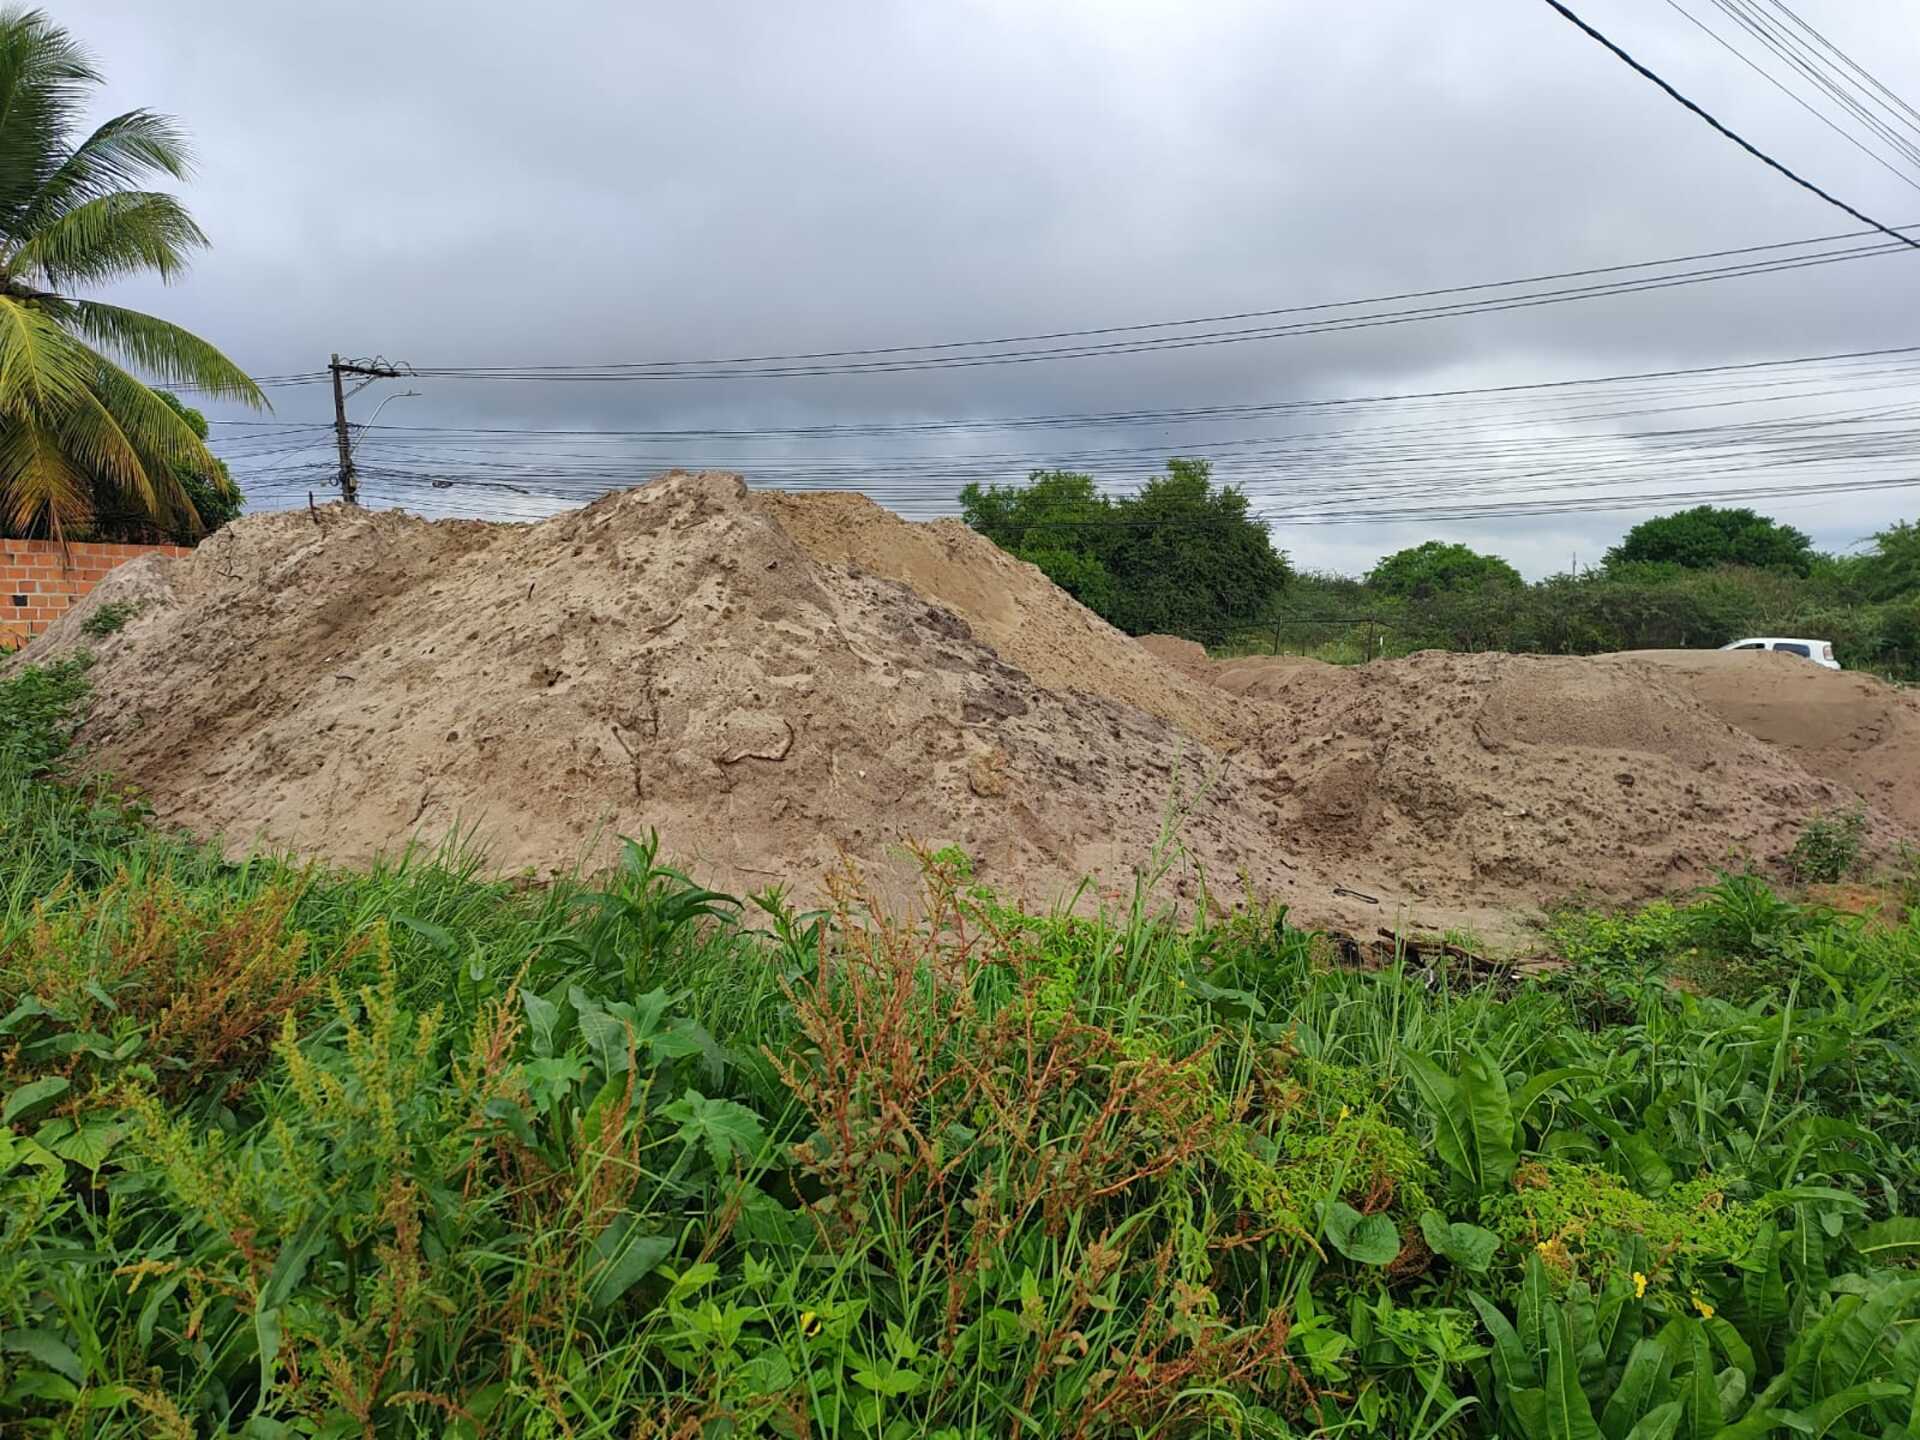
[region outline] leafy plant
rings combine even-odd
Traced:
[[[1856,808],[1848,811],[1812,817],[1802,826],[1788,858],[1788,865],[1795,878],[1806,883],[1835,883],[1855,875],[1859,868],[1867,818],[1863,809]]]
[[[94,638],[104,638],[120,631],[139,612],[140,604],[134,601],[104,601],[95,608],[80,625],[83,633]]]

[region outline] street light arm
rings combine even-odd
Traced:
[[[411,390],[388,395],[383,398],[367,421],[360,423],[353,441],[353,448],[357,445],[367,430],[371,428],[386,405],[396,399],[417,397],[422,393],[416,390]]]

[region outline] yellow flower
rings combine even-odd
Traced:
[[[1536,1251],[1543,1255],[1547,1254],[1550,1249],[1550,1244],[1546,1241],[1540,1241],[1536,1243]]]
[[[803,1312],[800,1317],[800,1324],[804,1336],[812,1336],[820,1330],[820,1322],[815,1312],[808,1310]]]
[[[1632,1276],[1636,1298],[1644,1298],[1648,1283],[1647,1276],[1643,1273],[1636,1271]]]
[[[1691,1296],[1693,1304],[1701,1316],[1706,1319],[1712,1319],[1715,1313],[1714,1306],[1702,1299],[1697,1293]]]
[[[1351,1111],[1349,1106],[1343,1105],[1340,1110],[1337,1119],[1337,1123],[1345,1120],[1349,1118]]]

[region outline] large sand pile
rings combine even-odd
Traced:
[[[1825,669],[1794,656],[1766,652],[1670,651],[1627,652],[1619,658],[1649,664],[1720,718],[1787,752],[1807,770],[1845,785],[1910,828],[1920,832],[1920,694],[1904,692],[1871,675]]]
[[[1127,889],[1173,807],[1183,811],[1182,836],[1210,873],[1228,880],[1245,865],[1263,886],[1284,878],[1254,780],[1156,716],[1093,693],[1058,695],[1002,661],[958,616],[893,581],[818,564],[731,475],[675,475],[535,526],[452,524],[336,507],[245,519],[179,562],[151,556],[120,569],[31,649],[36,660],[82,645],[100,652],[85,739],[91,759],[147,790],[160,816],[243,848],[258,841],[349,860],[471,826],[501,869],[557,867],[604,855],[612,837],[658,826],[668,853],[735,890],[791,880],[811,889],[844,850],[874,869],[900,868],[903,841],[962,845],[1005,891],[1048,903],[1089,873],[1109,889]],[[85,638],[79,627],[100,603],[131,596],[144,604],[136,619],[104,643]]]
[[[159,815],[242,848],[261,841],[347,861],[470,826],[502,870],[595,862],[618,835],[658,827],[667,851],[726,889],[790,882],[811,893],[844,851],[892,887],[906,882],[905,841],[963,846],[1002,892],[1046,903],[1089,874],[1107,894],[1127,891],[1168,816],[1218,894],[1245,882],[1309,920],[1364,929],[1405,921],[1510,934],[1514,912],[1573,891],[1630,899],[1704,879],[1736,852],[1778,861],[1805,815],[1854,801],[1837,777],[1735,727],[1645,660],[1426,655],[1350,670],[1297,660],[1213,663],[1183,641],[1140,647],[960,525],[911,526],[855,497],[750,495],[733,476],[676,474],[535,526],[446,523],[333,508],[241,520],[182,561],[153,557],[121,568],[27,652],[40,660],[81,645],[100,653],[85,740],[91,759],[146,789]],[[100,603],[143,599],[138,618],[102,642],[80,628]],[[1876,789],[1875,840],[1891,840],[1901,806]]]

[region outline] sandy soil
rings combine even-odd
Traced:
[[[1871,675],[1825,669],[1794,656],[1768,652],[1668,651],[1627,652],[1618,658],[1657,667],[1663,678],[1676,678],[1685,691],[1724,721],[1786,751],[1808,771],[1843,784],[1908,827],[1920,832],[1920,693],[1900,690]]]

